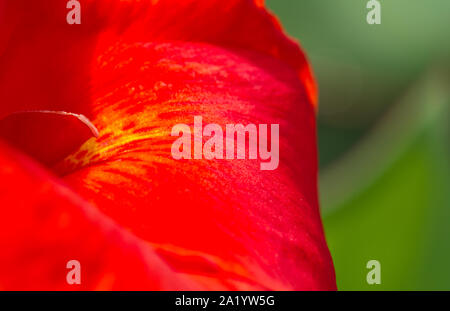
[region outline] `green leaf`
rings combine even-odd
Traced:
[[[346,157],[331,166],[321,174],[321,196],[324,224],[328,242],[335,264],[338,286],[342,290],[437,290],[450,288],[450,270],[448,266],[450,259],[450,196],[448,133],[450,95],[448,75],[434,73],[429,75],[408,93],[406,97],[379,121],[378,126],[358,145],[351,150]],[[373,258],[381,263],[381,285],[369,285],[366,281],[366,263]]]

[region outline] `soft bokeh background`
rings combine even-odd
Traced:
[[[320,90],[319,133],[321,206],[328,243],[335,263],[339,290],[450,290],[450,130],[449,126],[450,104],[450,0],[380,0],[382,8],[382,25],[367,25],[367,0],[266,0],[267,5],[280,19],[286,31],[301,42],[313,66]],[[381,285],[368,285],[366,281],[366,263],[373,258],[381,263]]]

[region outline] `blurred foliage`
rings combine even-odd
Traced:
[[[449,138],[450,75],[448,70],[450,62],[450,1],[446,0],[380,0],[382,7],[382,25],[370,25],[366,24],[366,0],[267,0],[267,5],[277,14],[288,33],[300,41],[313,66],[320,89],[319,136],[322,211],[327,238],[336,268],[338,287],[343,290],[411,290],[450,289],[450,189]],[[373,258],[381,262],[382,285],[368,285],[366,281],[366,262]]]
[[[450,232],[449,158],[448,141],[448,121],[450,101],[449,80],[440,75],[433,75],[414,88],[408,96],[382,119],[364,141],[355,146],[350,154],[322,173],[322,204],[326,231],[329,244],[335,263],[339,287],[345,289],[439,290],[450,289],[450,244],[448,240]],[[382,270],[382,285],[368,285],[365,278],[366,273],[365,264],[372,259],[380,260]]]
[[[417,80],[418,76],[426,71],[431,64],[450,61],[450,0],[380,0],[382,11],[382,25],[368,25],[366,21],[367,9],[367,0],[266,0],[268,6],[279,18],[288,34],[300,41],[312,64],[320,88],[319,133],[320,137],[321,165],[325,166],[338,156],[342,155],[354,142],[362,137],[362,133],[372,126],[391,104],[403,94],[411,83]]]

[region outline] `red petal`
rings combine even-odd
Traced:
[[[0,64],[4,69],[0,74],[0,99],[8,104],[0,109],[0,117],[18,110],[37,109],[63,110],[86,114],[100,130],[99,140],[90,140],[56,167],[73,189],[126,229],[153,245],[166,264],[178,273],[187,274],[192,282],[199,282],[210,289],[335,289],[334,271],[324,238],[318,209],[316,184],[317,164],[314,105],[315,93],[309,67],[301,50],[281,33],[278,25],[257,2],[251,1],[82,1],[82,26],[65,25],[65,2],[52,0],[41,3],[19,0],[7,3],[6,27],[0,21]],[[202,115],[205,123],[217,123],[224,127],[228,123],[280,124],[280,167],[274,171],[260,171],[258,161],[175,161],[170,154],[172,126],[178,123],[192,124],[194,115]],[[147,290],[152,280],[136,285]]]
[[[15,111],[34,110],[68,111],[91,117],[90,77],[92,61],[97,57],[95,49],[98,44],[112,44],[118,41],[141,42],[168,40],[203,42],[221,46],[256,51],[280,59],[293,67],[304,82],[311,100],[315,105],[316,97],[315,85],[307,62],[304,55],[297,45],[283,34],[277,21],[265,10],[260,1],[244,0],[163,0],[159,1],[119,0],[80,0],[82,12],[82,25],[68,25],[66,21],[67,2],[58,0],[37,1],[21,0],[8,1],[0,0],[3,16],[0,21],[0,97],[5,104],[0,108],[0,118]]]
[[[230,288],[311,289],[335,289],[334,275],[330,257],[324,240],[317,202],[316,181],[317,163],[314,109],[307,100],[305,88],[292,68],[273,58],[252,52],[224,49],[205,44],[165,42],[157,43],[117,44],[98,57],[98,68],[92,72],[92,89],[94,96],[94,123],[99,127],[100,135],[99,140],[87,142],[79,151],[58,166],[58,170],[77,191],[94,203],[105,213],[143,239],[175,251],[172,265],[178,271],[226,282]],[[280,167],[274,171],[260,171],[259,161],[227,160],[173,160],[170,146],[175,139],[169,135],[173,125],[180,123],[192,125],[195,114],[203,117],[205,123],[216,123],[225,128],[226,123],[280,124]],[[194,252],[197,263],[186,261],[182,252]],[[204,265],[205,258],[211,258],[219,268],[211,269]]]
[[[198,289],[202,287],[176,273],[165,264],[155,252],[153,248],[117,226],[95,208],[45,172],[31,160],[19,154],[0,142],[0,177],[3,182],[0,193],[0,204],[2,211],[0,224],[0,290],[87,290],[162,289]],[[66,275],[69,271],[65,266],[69,260],[78,260],[81,265],[81,285],[69,285],[66,280]]]

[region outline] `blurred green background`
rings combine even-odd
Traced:
[[[288,34],[300,41],[312,64],[320,89],[319,124],[320,180],[321,206],[327,239],[335,264],[338,288],[342,290],[450,290],[450,130],[449,126],[450,86],[450,0],[381,0],[381,25],[369,25],[366,21],[368,0],[266,0],[267,5],[279,18]],[[381,265],[381,285],[369,285],[366,280],[368,260],[377,259]]]

